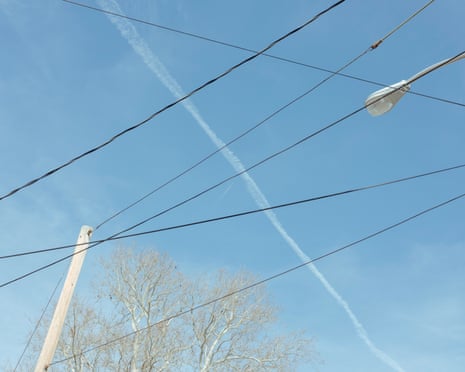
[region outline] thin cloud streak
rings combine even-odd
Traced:
[[[185,92],[139,34],[133,25],[127,19],[107,15],[111,22],[115,25],[122,35],[149,68],[172,94],[176,99],[185,96]],[[237,173],[242,172],[241,176],[246,184],[249,192],[259,208],[268,208],[270,204],[254,180],[245,170],[244,166],[240,160],[213,131],[200,114],[197,108],[189,98],[181,103],[217,147],[222,149],[221,153]],[[345,311],[352,323],[358,335],[377,358],[396,371],[403,372],[403,368],[387,354],[374,345],[365,329],[351,309],[349,305],[313,264],[307,266],[328,292]],[[290,236],[282,225],[273,211],[269,210],[264,212],[266,216],[274,227],[295,253],[303,262],[307,262],[311,259],[303,252],[295,240]],[[118,3],[113,0],[99,0],[99,5],[106,10],[121,14],[124,14]]]

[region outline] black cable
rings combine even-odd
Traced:
[[[140,127],[150,121],[155,117],[189,98],[198,92],[211,85],[243,65],[255,59],[285,39],[298,32],[322,16],[346,1],[347,0],[340,0],[335,3],[308,20],[303,24],[275,40],[261,50],[229,68],[225,71],[186,94],[182,97],[165,106],[137,124],[123,130],[101,144],[90,149],[36,178],[29,181],[23,185],[12,190],[6,194],[0,196],[0,201],[5,199],[30,186],[50,176],[84,157],[89,155],[99,150],[108,145],[120,137]]]
[[[84,8],[132,21],[154,27],[164,30],[202,40],[220,45],[252,53],[259,53],[256,50],[234,44],[216,39],[162,25],[137,18],[99,8],[69,0],[61,0],[67,3]],[[388,87],[389,84],[382,83],[351,75],[313,65],[287,58],[265,53],[260,55],[284,62],[297,65],[308,68],[337,75],[342,77],[347,78],[381,87]],[[465,103],[458,102],[409,90],[407,93],[438,101],[463,107],[465,107]],[[371,49],[377,48],[383,40],[392,35],[392,33],[389,33],[383,38],[372,44]],[[421,10],[425,8],[424,6]]]
[[[142,232],[110,237],[105,239],[93,241],[87,243],[73,244],[50,248],[13,254],[10,255],[0,256],[0,259],[5,259],[60,250],[85,245],[90,245],[86,248],[74,253],[66,258],[72,257],[75,254],[80,253],[97,245],[110,241],[123,239],[152,234],[184,228],[235,218],[277,209],[299,205],[349,194],[368,190],[404,182],[437,174],[444,173],[459,169],[465,167],[465,163],[458,165],[428,172],[371,185],[365,186],[332,193],[285,203],[263,208],[256,209],[227,215],[218,217],[195,221],[183,224],[160,228]],[[11,281],[6,283],[1,284],[0,288],[10,284],[15,281]]]
[[[109,239],[116,237],[139,226],[189,202],[214,189],[228,181],[238,176],[247,172],[273,158],[293,148],[311,138],[329,129],[351,117],[365,109],[365,105],[322,128],[316,131],[293,144],[271,155],[250,167],[229,177],[218,183],[174,205],[138,223],[111,236]],[[70,258],[75,254],[94,247],[101,243],[97,243],[82,250],[61,258],[11,280],[0,285],[0,288],[4,287],[57,264]],[[415,78],[410,81],[412,83],[428,75],[434,71],[445,65],[465,52],[465,50],[455,56],[444,61],[433,68],[426,73]],[[403,88],[401,85],[370,103],[372,105]]]
[[[212,190],[230,180],[240,175],[245,173],[271,159],[293,148],[311,138],[329,129],[365,109],[365,105],[326,126],[316,131],[293,144],[271,155],[250,167],[229,177],[218,183],[182,201],[136,224],[113,235],[109,239],[114,238],[141,225],[174,209],[191,201]],[[1,288],[48,268],[65,260],[72,257],[73,255],[94,247],[101,243],[96,243],[87,248],[69,255],[38,268],[0,285]],[[428,75],[434,71],[445,65],[465,52],[464,51],[449,59],[448,59],[437,65],[426,73],[418,76],[410,81],[412,83]],[[369,105],[375,104],[379,101],[403,88],[402,86],[401,86],[387,93],[370,103]]]
[[[243,292],[295,271],[303,267],[333,255],[354,246],[373,238],[408,222],[434,210],[449,204],[464,197],[465,193],[461,194],[441,203],[435,205],[400,221],[379,230],[350,243],[312,259],[283,271],[229,293],[180,312],[141,329],[111,340],[107,342],[93,347],[67,358],[62,359],[51,363],[50,365],[58,364],[92,351],[109,345],[136,334],[147,330],[155,326],[200,309],[229,297]]]

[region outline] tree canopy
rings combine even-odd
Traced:
[[[96,279],[92,296],[84,300],[75,297],[69,310],[54,360],[59,362],[50,366],[49,371],[209,371],[289,371],[295,369],[298,364],[306,362],[313,363],[316,359],[313,342],[301,332],[282,333],[275,325],[277,318],[277,307],[269,302],[265,286],[257,286],[230,296],[226,295],[248,286],[256,280],[252,274],[244,271],[233,274],[223,270],[201,278],[190,278],[180,272],[172,259],[153,250],[139,251],[128,249],[118,249],[110,258],[102,262],[102,272]],[[35,347],[37,352],[42,341],[37,340]],[[200,309],[197,305],[212,302]],[[44,326],[41,333],[45,333]]]

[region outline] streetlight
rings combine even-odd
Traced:
[[[379,116],[391,110],[394,106],[404,95],[404,94],[410,90],[410,84],[432,71],[438,68],[465,58],[465,52],[462,53],[453,58],[447,59],[439,62],[428,67],[411,77],[407,80],[403,80],[392,85],[381,89],[369,95],[365,102],[365,106],[370,114],[373,116]]]

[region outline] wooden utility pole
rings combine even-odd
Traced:
[[[47,370],[53,358],[62,329],[69,305],[82,267],[93,229],[88,226],[82,226],[80,232],[66,279],[63,286],[51,323],[38,360],[36,365],[35,372],[42,372]]]

